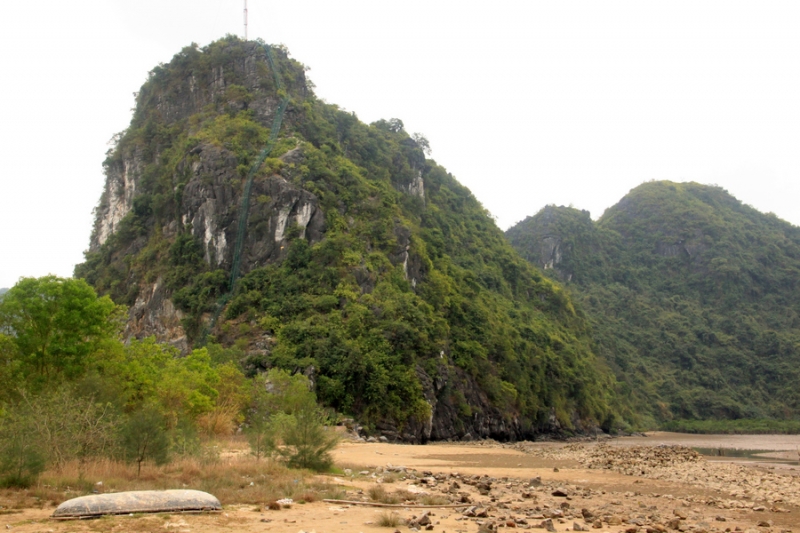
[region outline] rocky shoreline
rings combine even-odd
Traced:
[[[800,502],[800,484],[792,473],[708,461],[691,448],[673,445],[617,447],[600,444],[577,443],[549,446],[525,442],[510,444],[483,442],[462,446],[519,451],[553,464],[575,463],[577,470],[592,470],[620,474],[605,488],[595,481],[587,483],[574,482],[575,475],[561,481],[540,476],[529,479],[415,469],[388,464],[359,474],[388,489],[393,486],[398,497],[423,494],[449,504],[464,503],[464,509],[414,512],[415,501],[405,500],[404,524],[412,531],[449,531],[464,532],[477,530],[482,533],[508,528],[555,531],[585,531],[639,533],[689,532],[694,533],[789,533]],[[358,489],[351,496],[369,502],[370,490]],[[573,469],[554,467],[552,478]],[[631,490],[617,490],[626,483]]]

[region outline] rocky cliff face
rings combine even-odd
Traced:
[[[588,212],[562,206],[546,206],[536,215],[528,217],[507,231],[506,236],[514,247],[528,260],[543,270],[555,275],[557,279],[565,282],[578,281],[585,281],[585,276],[597,270],[604,263],[608,261],[602,240]]]
[[[241,171],[236,154],[225,147],[203,142],[198,144],[176,165],[173,192],[181,195],[180,212],[171,220],[165,221],[159,232],[168,237],[186,229],[203,244],[203,260],[212,268],[230,269],[237,228],[237,214],[241,201]],[[250,111],[256,122],[266,125],[271,123],[279,102],[270,73],[266,68],[263,48],[254,43],[249,43],[222,64],[211,69],[210,79],[205,82],[202,73],[191,72],[167,91],[147,93],[147,85],[138,96],[139,108],[151,108],[158,117],[161,127],[181,125],[210,106],[223,107],[226,112]],[[324,232],[324,216],[314,195],[291,184],[278,174],[261,177],[254,182],[249,222],[241,268],[243,273],[285,257],[287,229],[296,227],[301,235],[312,243],[320,241]],[[96,215],[89,251],[96,252],[120,229],[122,222],[134,209],[134,200],[140,192],[147,190],[148,166],[152,169],[153,155],[138,144],[128,149],[117,149],[118,157],[106,162],[106,181]],[[186,317],[171,301],[162,276],[150,282],[129,278],[128,283],[138,288],[130,313],[127,334],[140,338],[154,335],[159,341],[172,343],[184,350],[190,347],[181,321]],[[306,95],[306,83],[302,69],[292,69],[284,78],[290,90]],[[282,162],[294,165],[302,163],[302,150],[294,149],[279,157]],[[126,255],[138,253],[144,243],[140,241],[126,249]],[[151,79],[157,79],[164,72],[158,68],[151,73]],[[178,57],[189,57],[193,51],[187,48]],[[245,99],[236,94],[243,91],[247,93]],[[291,110],[286,121],[292,122]]]
[[[307,86],[304,67],[276,47],[270,62],[262,44],[227,38],[202,49],[190,47],[154,70],[139,93],[133,121],[105,162],[107,177],[86,262],[75,269],[99,291],[130,307],[127,335],[172,343],[185,352],[200,343],[215,343],[252,374],[276,366],[310,375],[321,401],[391,438],[414,442],[488,437],[511,440],[547,432],[571,431],[614,420],[607,402],[610,377],[594,365],[584,323],[564,292],[517,256],[475,198],[440,166],[425,157],[426,140],[408,134],[397,118],[363,125],[356,116],[317,99]],[[290,100],[281,127],[270,134],[282,99]],[[276,141],[266,160],[253,166],[271,137]],[[558,242],[550,252],[550,267],[558,264]],[[242,204],[250,174],[253,180],[247,205]],[[231,288],[232,270],[238,261],[240,275]],[[238,238],[242,242],[240,258],[234,257]]]

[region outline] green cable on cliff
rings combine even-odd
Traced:
[[[272,72],[278,94],[285,94],[278,105],[272,125],[267,143],[251,167],[248,173],[239,209],[237,230],[230,276],[229,288],[226,294],[222,295],[218,301],[210,323],[202,337],[203,341],[214,326],[220,314],[233,292],[240,273],[242,252],[249,214],[250,200],[254,176],[273,149],[279,133],[284,115],[290,101],[289,95],[284,92],[283,85],[270,48],[266,43],[263,47],[266,53],[268,63]]]
[[[244,238],[246,232],[249,213],[249,204],[254,176],[273,149],[276,140],[281,127],[283,117],[290,100],[288,93],[280,102],[275,115],[267,144],[261,152],[249,171],[245,185],[238,215],[238,224],[230,277],[229,294],[233,292],[235,284],[238,279],[241,266],[241,257]],[[283,93],[283,86],[275,64],[270,47],[264,44],[268,62],[274,78],[278,94]]]

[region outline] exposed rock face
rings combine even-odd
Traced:
[[[119,228],[119,224],[127,213],[132,209],[134,197],[136,193],[136,187],[143,165],[140,151],[136,150],[132,156],[121,163],[107,167],[106,174],[106,182],[99,206],[96,211],[95,227],[90,246],[90,250],[96,251]]]
[[[411,283],[412,287],[416,287],[417,283],[422,279],[425,273],[424,268],[418,257],[410,253],[411,243],[411,231],[407,228],[399,225],[394,227],[394,233],[398,243],[394,253],[389,257],[393,264],[402,264],[405,278]]]
[[[269,125],[280,102],[275,89],[272,77],[264,61],[265,52],[259,44],[252,42],[244,45],[247,49],[244,55],[232,55],[224,66],[219,66],[212,69],[210,78],[204,78],[193,72],[172,87],[169,93],[155,95],[147,105],[155,106],[166,123],[173,123],[189,117],[201,111],[206,106],[224,99],[234,112],[244,109],[252,111],[259,122]],[[307,83],[303,71],[297,71],[283,77],[283,82],[288,92],[305,95]],[[244,87],[253,94],[253,98],[245,101],[232,97],[228,92],[232,86]],[[277,48],[274,53],[286,53]],[[191,55],[191,51],[185,51],[186,55]]]
[[[159,278],[154,284],[140,291],[135,303],[130,309],[130,318],[126,330],[126,335],[141,338],[153,336],[160,340],[168,342],[185,353],[189,348],[186,336],[181,323],[184,314],[176,308],[166,294],[163,278]]]
[[[194,148],[176,168],[175,176],[189,174],[188,182],[174,190],[182,199],[178,220],[164,224],[160,231],[165,235],[175,235],[181,225],[203,244],[204,260],[210,267],[231,270],[243,189],[243,181],[235,154],[226,148],[203,142]],[[214,68],[210,80],[201,80],[193,72],[167,94],[139,95],[139,105],[154,106],[165,124],[175,124],[201,111],[208,105],[223,102],[233,112],[248,109],[263,125],[271,125],[280,100],[276,94],[271,74],[265,67],[263,47],[248,42],[246,56],[233,58],[223,66]],[[325,230],[324,215],[315,196],[276,174],[254,181],[250,199],[248,223],[241,266],[241,274],[284,257],[286,250],[284,244],[291,231],[313,244],[321,239]],[[97,209],[90,250],[96,252],[119,229],[123,220],[135,207],[135,199],[143,187],[147,159],[139,146],[107,165],[104,191]],[[131,308],[127,335],[139,338],[155,335],[159,341],[173,343],[184,351],[190,348],[181,324],[183,313],[173,305],[163,280],[160,276],[153,284],[130,278],[128,282],[139,289]],[[305,93],[306,82],[302,71],[293,72],[283,80],[296,95]],[[284,162],[298,164],[303,160],[302,150],[297,148],[282,156]],[[137,253],[147,242],[140,238],[124,252],[130,255]],[[240,100],[235,93],[242,86],[253,96]],[[284,124],[292,122],[292,113],[289,109],[284,118]]]
[[[521,252],[524,257],[544,270],[552,270],[562,281],[572,281],[574,276],[582,274],[580,266],[580,258],[576,258],[574,253],[577,248],[581,252],[597,253],[597,245],[594,228],[588,211],[579,211],[575,209],[550,205],[544,208],[538,213],[508,230],[506,234],[509,239]]]
[[[430,407],[431,415],[423,420],[415,419],[401,428],[388,423],[378,424],[377,429],[390,440],[417,443],[446,440],[469,441],[480,439],[493,439],[501,441],[511,441],[534,439],[537,434],[546,433],[553,435],[561,434],[563,429],[554,415],[541,427],[525,426],[519,417],[503,411],[494,405],[473,378],[461,370],[447,367],[443,365],[438,368],[439,376],[433,379],[418,365],[416,372],[422,386],[425,399]],[[580,432],[587,428],[581,427],[581,421],[576,418],[572,421],[575,429]]]
[[[236,168],[236,158],[228,150],[210,145],[200,145],[192,151],[199,158],[190,165],[191,177],[183,192],[181,221],[204,246],[204,260],[213,268],[231,269],[242,189]],[[252,191],[241,268],[242,273],[285,257],[286,249],[284,245],[290,231],[295,231],[312,244],[322,239],[325,230],[324,215],[314,195],[293,185],[277,174],[254,181]],[[158,340],[172,343],[185,351],[188,347],[185,333],[180,325],[183,315],[170,301],[162,279],[153,284],[140,284],[139,294],[131,310],[128,334],[140,338],[155,335]],[[92,243],[92,249],[98,249],[119,226],[120,221],[131,208],[138,180],[142,177],[135,171],[142,166],[135,160],[125,160],[122,173],[110,172],[106,187],[109,199],[97,213],[96,230]],[[162,228],[163,234],[175,234],[175,222]],[[296,151],[292,157],[302,157]]]
[[[408,193],[414,196],[418,197],[424,201],[425,196],[424,187],[424,182],[422,177],[422,173],[420,170],[408,186]]]
[[[239,207],[241,203],[241,185],[236,173],[236,159],[229,151],[209,145],[203,145],[194,150],[201,157],[191,166],[192,177],[184,191],[182,221],[205,246],[205,260],[209,265],[230,268],[237,229]],[[242,262],[242,273],[283,257],[287,231],[295,227],[301,237],[312,243],[321,240],[324,230],[324,216],[314,195],[291,184],[280,176],[274,175],[268,178],[257,180],[253,183],[248,220],[248,231],[245,238]]]

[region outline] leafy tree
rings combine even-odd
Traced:
[[[6,293],[0,304],[0,331],[12,338],[21,362],[20,371],[34,389],[39,388],[49,381],[78,376],[86,370],[87,358],[105,342],[115,339],[120,330],[122,310],[107,297],[98,297],[93,289],[84,280],[58,278],[53,275],[40,278],[23,278]]]
[[[246,430],[252,454],[259,458],[271,455],[277,451],[285,427],[299,411],[316,409],[314,394],[310,390],[308,379],[301,375],[291,375],[282,369],[271,369],[266,375],[258,376],[252,380],[251,406],[248,412]]]

